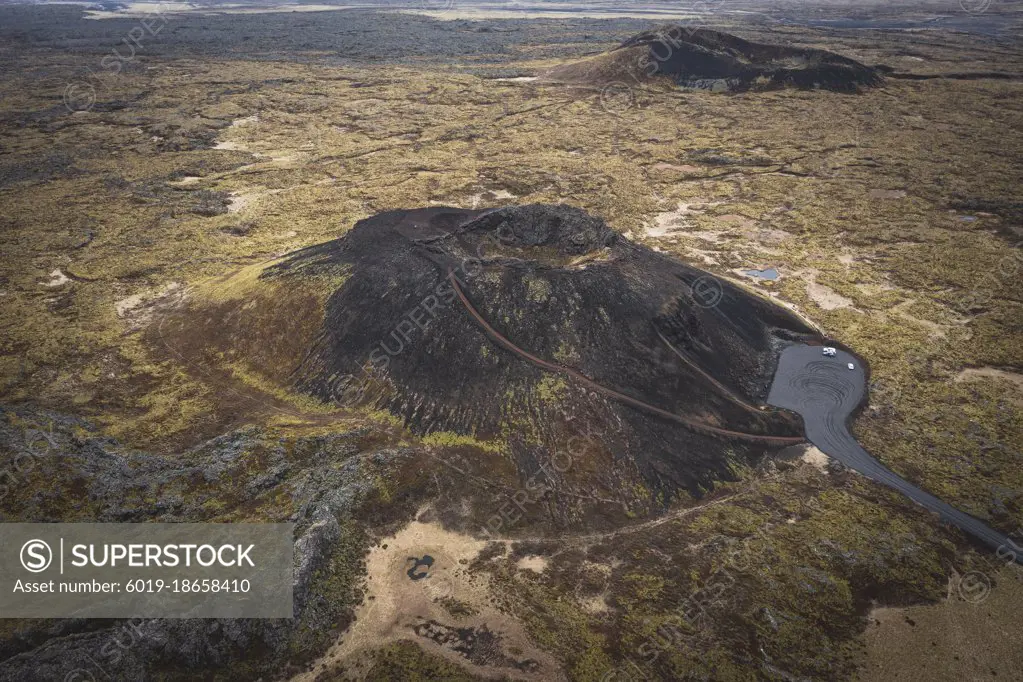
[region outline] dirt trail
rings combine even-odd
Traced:
[[[691,429],[716,435],[776,445],[789,445],[804,442],[804,438],[760,435],[719,428],[666,411],[597,383],[574,369],[545,361],[518,347],[494,329],[471,304],[459,284],[452,270],[448,278],[458,297],[466,309],[495,342],[507,350],[546,370],[568,376],[590,389],[636,408],[676,422]]]

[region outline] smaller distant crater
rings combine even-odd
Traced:
[[[819,89],[851,93],[881,85],[884,79],[880,71],[849,58],[825,50],[756,43],[723,32],[702,28],[696,31],[676,23],[637,34],[609,52],[552,69],[543,75],[546,81],[602,87],[614,84],[627,87],[635,83],[669,82],[684,88],[728,92],[773,90],[789,87],[808,90]]]

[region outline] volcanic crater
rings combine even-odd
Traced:
[[[249,291],[230,305],[220,302],[191,319],[215,320],[216,334],[185,332],[226,346],[263,348],[244,357],[250,368],[293,390],[333,406],[367,406],[391,412],[412,431],[440,443],[474,443],[492,470],[513,467],[512,478],[542,476],[549,485],[581,491],[605,501],[634,497],[637,484],[666,500],[683,491],[697,498],[721,480],[736,480],[738,466],[753,463],[768,449],[802,441],[800,417],[764,405],[780,350],[794,343],[820,343],[820,335],[796,315],[747,290],[629,240],[583,210],[561,205],[531,205],[479,211],[442,207],[388,212],[360,221],[341,238],[297,251],[253,272],[217,284],[221,289]],[[586,441],[585,455],[570,455],[565,443]]]

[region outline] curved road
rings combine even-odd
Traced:
[[[835,357],[822,356],[822,348],[796,344],[787,348],[782,353],[767,401],[770,405],[791,410],[803,416],[807,439],[823,452],[863,475],[898,491],[993,549],[1000,552],[999,558],[1011,556],[1018,562],[1023,563],[1023,549],[1009,537],[909,483],[882,465],[858,444],[847,428],[849,418],[865,396],[866,374],[858,358],[839,349]],[[854,369],[848,370],[848,363],[853,363]]]

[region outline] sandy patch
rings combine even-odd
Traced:
[[[482,205],[484,206],[493,202],[509,200],[518,198],[518,196],[504,189],[497,189],[493,190],[487,190],[473,195],[469,197],[469,207],[475,210]]]
[[[131,328],[136,329],[146,325],[150,322],[157,307],[157,304],[172,296],[178,301],[183,291],[180,283],[172,282],[155,292],[150,291],[138,293],[116,301],[114,305],[117,316],[128,321]]]
[[[534,555],[530,555],[517,560],[516,565],[519,570],[528,570],[541,575],[545,570],[548,564],[548,560],[546,557]]]
[[[906,197],[907,195],[906,190],[873,189],[869,191],[868,196],[873,199],[897,199]]]
[[[227,207],[228,213],[240,213],[252,204],[261,193],[259,192],[247,192],[243,193],[232,193]]]
[[[249,116],[233,120],[229,128],[233,128],[242,127],[259,123],[259,114],[254,114]]]
[[[52,288],[61,286],[70,281],[70,278],[65,275],[60,269],[56,269],[49,273],[50,280],[43,283],[43,286]]]
[[[830,461],[830,457],[814,446],[807,445],[800,459],[803,462],[809,464],[815,467],[823,473],[828,473],[828,468]]]
[[[218,141],[213,147],[213,149],[235,151],[248,151],[247,146],[241,143],[232,141]]]
[[[821,308],[825,310],[834,310],[844,308],[851,308],[855,310],[852,300],[843,296],[826,286],[811,280],[807,285],[807,293],[814,302]]]
[[[219,140],[212,149],[236,151],[250,151],[247,145],[243,142],[231,140]],[[252,125],[257,125],[259,121],[258,114],[236,119],[224,130],[228,135],[231,130]]]
[[[694,226],[690,218],[695,215],[701,215],[706,207],[716,205],[721,202],[704,203],[694,202],[679,202],[676,209],[656,215],[651,223],[646,226],[645,233],[647,237],[660,238],[682,231],[692,230]]]
[[[938,339],[945,338],[947,334],[946,327],[935,322],[917,317],[908,312],[908,308],[912,307],[915,301],[910,299],[902,302],[893,307],[891,311],[897,313],[902,317],[919,326],[928,330],[928,337]]]
[[[646,227],[646,236],[655,238],[664,237],[678,231],[691,228],[692,224],[688,220],[688,216],[695,212],[690,209],[691,204],[680,202],[676,210],[662,213],[655,216],[652,222]]]
[[[291,682],[312,682],[323,666],[332,667],[365,652],[403,639],[413,641],[425,650],[459,665],[482,677],[524,680],[555,680],[564,679],[556,660],[532,643],[519,623],[496,609],[486,574],[471,573],[467,567],[485,546],[485,542],[446,530],[438,524],[414,521],[393,536],[382,540],[367,556],[367,593],[362,605],[357,609],[355,622],[310,670],[292,678]],[[537,661],[538,666],[534,672],[525,672],[508,665],[478,665],[433,638],[436,633],[454,627],[484,629],[499,636],[501,653],[509,659]],[[455,615],[444,605],[452,602],[465,606]],[[422,564],[429,556],[430,566]],[[412,580],[409,571],[420,578]]]
[[[289,167],[300,165],[308,155],[285,154],[283,155],[270,155],[266,157],[275,165]]]
[[[85,18],[92,19],[120,18],[140,16],[155,15],[171,12],[186,12],[195,8],[192,3],[184,2],[135,2],[126,4],[124,8],[117,10],[91,10],[84,13]]]

